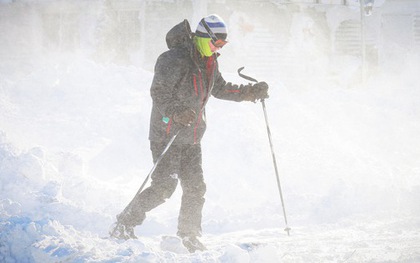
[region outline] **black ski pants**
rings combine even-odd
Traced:
[[[179,179],[183,192],[178,221],[178,235],[182,237],[187,236],[201,236],[202,207],[205,201],[204,196],[206,189],[206,185],[203,177],[201,144],[189,145],[180,145],[172,144],[156,168],[151,177],[151,185],[139,194],[135,196],[123,213],[118,216],[118,220],[124,224],[134,226],[139,225],[144,221],[147,212],[165,202],[174,193]],[[154,163],[158,158],[166,147],[166,143],[155,142],[151,141],[151,149]]]

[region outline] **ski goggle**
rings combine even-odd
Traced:
[[[227,45],[227,41],[221,39],[217,39],[215,42],[213,39],[211,41],[214,46],[218,48],[222,48],[226,43]]]
[[[216,47],[218,48],[222,48],[227,42],[226,40],[221,39],[217,38],[217,37],[210,28],[203,18],[201,21],[201,23],[204,27],[209,35],[211,39],[211,43]]]

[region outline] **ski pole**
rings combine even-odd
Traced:
[[[268,122],[268,118],[264,99],[262,100],[261,101],[262,105],[266,124],[267,132],[269,140],[272,156],[275,171],[277,182],[277,184],[279,191],[284,216],[286,227],[284,230],[286,231],[289,236],[291,228],[288,225],[285,207],[284,200],[282,192],[280,180],[278,170],[276,159],[274,151],[270,129]]]
[[[274,148],[272,141],[271,133],[269,124],[267,112],[264,99],[261,100],[265,120],[268,137],[273,161],[275,172],[277,183],[278,188],[281,201],[286,228],[284,229],[290,237],[290,233],[291,229],[288,225],[285,207],[284,200],[282,192],[280,180],[278,170],[277,163],[275,155]],[[245,68],[241,66],[238,70],[238,72],[239,76],[247,80],[255,82],[259,82],[257,80],[253,78],[243,74],[240,72]]]
[[[138,196],[143,190],[146,184],[155,170],[157,166],[163,158],[168,150],[171,146],[178,135],[181,131],[183,129],[179,129],[176,133],[176,134],[172,136],[172,137],[167,144],[162,152],[159,156],[148,174],[137,192],[134,197]],[[132,199],[132,200],[127,206],[121,214],[125,214],[126,211],[129,211],[130,207],[131,207],[133,202],[135,198]]]
[[[178,135],[180,133],[181,129],[176,132],[176,133],[170,140],[162,152],[157,159],[152,168],[143,182],[141,186],[131,201],[126,207],[120,215],[126,214],[131,208],[135,199],[135,197],[139,195],[143,190],[143,189],[151,176],[158,165],[172,144]],[[115,227],[110,233],[111,238],[116,233],[117,229],[117,227]]]

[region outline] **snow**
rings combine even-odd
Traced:
[[[208,129],[202,144],[207,191],[203,219],[203,243],[208,247],[207,251],[188,254],[175,237],[181,192],[180,188],[168,202],[149,213],[144,225],[135,228],[139,240],[119,241],[107,238],[108,228],[137,191],[152,165],[147,137],[151,102],[149,91],[153,73],[134,66],[95,63],[84,55],[53,54],[47,58],[32,60],[30,74],[19,74],[19,67],[2,67],[0,78],[0,262],[282,262],[420,262],[420,130],[420,88],[418,80],[419,56],[407,57],[405,67],[382,70],[364,85],[355,85],[350,88],[337,85],[296,89],[283,85],[280,73],[266,80],[270,85],[270,98],[266,102],[291,235],[287,235],[270,152],[261,103],[237,103],[210,99],[207,111]],[[225,79],[241,83],[235,73],[225,72]],[[343,76],[340,83],[348,81]]]

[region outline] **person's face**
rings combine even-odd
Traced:
[[[209,44],[210,48],[213,53],[218,51],[219,50],[226,44],[227,44],[227,41],[220,39],[219,39],[214,42],[213,40],[210,40]]]

